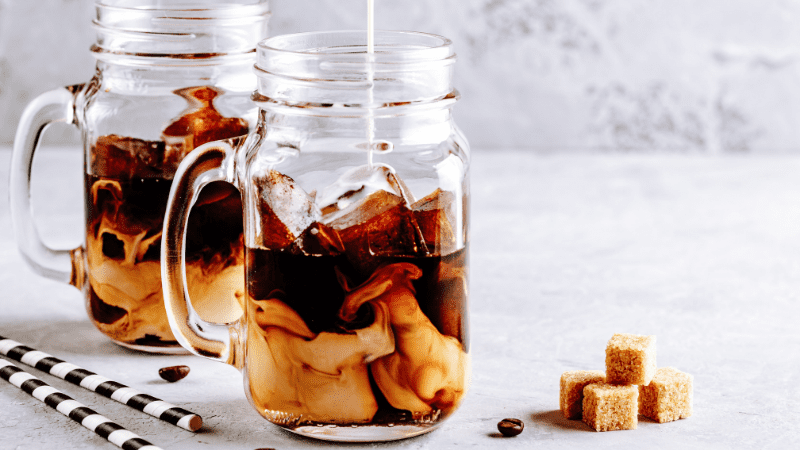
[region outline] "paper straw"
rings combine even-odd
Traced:
[[[117,446],[125,450],[162,450],[161,448],[153,445],[140,437],[71,398],[32,375],[24,371],[10,362],[0,359],[0,377],[64,415]]]
[[[54,357],[46,353],[38,351],[7,338],[0,336],[0,353],[12,359],[45,372],[138,410],[169,423],[193,432],[201,428],[203,419],[198,415],[109,379]]]

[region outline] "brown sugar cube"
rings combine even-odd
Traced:
[[[606,431],[636,429],[638,414],[638,398],[639,392],[636,385],[613,385],[605,383],[588,384],[584,389],[583,410],[583,421],[597,431]]]
[[[644,416],[661,423],[687,418],[692,415],[693,393],[693,376],[670,367],[658,368],[652,381],[647,386],[639,386],[639,412]]]
[[[577,371],[569,371],[562,374],[560,381],[560,409],[565,418],[570,419],[580,419],[582,415],[583,389],[589,384],[605,382],[605,375],[602,371],[592,370],[579,370]]]
[[[613,384],[623,384],[646,385],[650,383],[656,371],[656,337],[628,334],[614,334],[608,343],[606,350],[606,382]]]

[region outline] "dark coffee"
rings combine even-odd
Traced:
[[[339,279],[351,280],[350,285],[355,286],[362,284],[368,280],[352,267],[345,255],[308,256],[285,251],[262,250],[247,247],[246,251],[248,296],[255,300],[274,298],[282,301],[299,315],[313,333],[328,332],[345,332],[358,326],[358,322],[349,324],[337,317],[346,295]],[[421,276],[412,282],[420,309],[442,335],[454,337],[467,349],[467,310],[464,274],[467,250],[463,249],[446,256],[395,257],[377,256],[371,258],[378,267],[399,263],[409,263],[421,269]]]

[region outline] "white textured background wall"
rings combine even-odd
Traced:
[[[460,58],[457,84],[464,98],[457,108],[458,121],[476,148],[506,147],[550,151],[595,150],[742,152],[800,152],[800,0],[376,0],[378,28],[419,30],[442,34],[454,39]],[[10,143],[22,107],[38,93],[62,85],[88,80],[94,68],[88,48],[94,37],[90,26],[92,0],[0,0],[0,143]],[[365,28],[365,0],[272,0],[271,34],[310,30]]]

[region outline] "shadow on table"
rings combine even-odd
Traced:
[[[560,410],[553,410],[551,411],[546,411],[533,413],[530,417],[533,422],[537,425],[565,430],[584,431],[593,431],[580,420],[567,420],[562,414]]]
[[[74,321],[50,321],[0,322],[0,336],[17,341],[36,350],[52,354],[57,357],[64,354],[123,356],[128,355],[141,355],[142,353],[130,350],[115,344],[98,330],[87,320]]]
[[[212,448],[219,448],[235,443],[237,447],[261,449],[276,448],[316,448],[333,449],[348,448],[352,449],[375,448],[406,448],[415,444],[426,448],[425,443],[434,438],[436,431],[418,436],[395,441],[370,443],[328,442],[298,435],[271,423],[261,417],[245,399],[209,403],[193,406],[193,410],[204,417],[204,427],[191,438]]]

